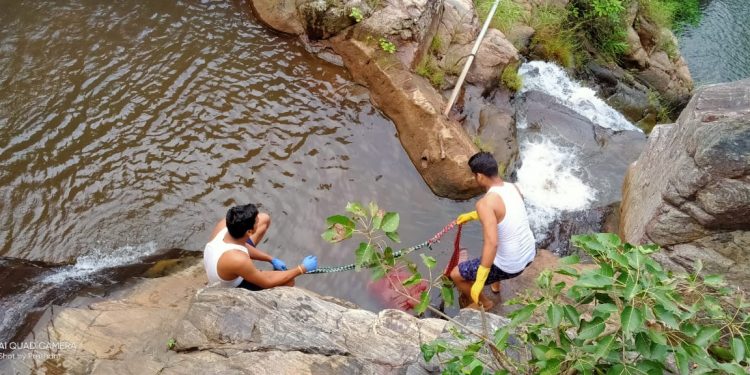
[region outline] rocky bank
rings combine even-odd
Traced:
[[[662,263],[680,270],[692,270],[697,260],[701,260],[707,272],[724,275],[734,284],[750,291],[750,269],[747,265],[750,260],[750,79],[731,83],[703,87],[698,90],[675,124],[658,126],[654,130],[643,153],[629,169],[624,183],[620,225],[621,236],[627,241],[635,243],[656,243],[667,249],[657,256]]]
[[[208,374],[400,374],[417,375],[439,373],[437,363],[425,363],[420,352],[420,344],[440,338],[455,340],[448,330],[459,327],[440,319],[419,319],[401,310],[365,311],[349,302],[321,295],[299,288],[280,287],[258,292],[235,289],[206,288],[205,272],[200,261],[192,261],[188,267],[159,278],[141,279],[104,298],[80,297],[65,306],[50,306],[24,343],[65,343],[66,347],[59,350],[17,350],[9,353],[13,358],[0,361],[0,374],[13,374]],[[532,265],[522,276],[504,284],[502,295],[491,295],[496,301],[505,300],[534,285],[534,280],[543,269],[556,267],[558,258],[549,252],[541,251]],[[456,318],[459,323],[477,331],[483,330],[479,313],[462,309]],[[490,332],[508,321],[499,315],[488,314]],[[493,312],[502,313],[503,306],[497,305]],[[172,338],[176,345],[170,350],[167,345]]]

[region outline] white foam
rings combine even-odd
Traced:
[[[522,167],[517,171],[517,183],[523,193],[532,229],[538,240],[546,237],[548,228],[561,212],[579,210],[587,208],[596,197],[596,191],[574,174],[581,168],[577,162],[575,149],[562,147],[553,143],[548,139],[543,139],[539,141],[524,141],[521,146]]]
[[[137,245],[127,245],[116,249],[96,248],[84,255],[78,257],[74,265],[64,267],[42,279],[42,282],[58,284],[70,280],[75,280],[82,281],[86,280],[92,275],[103,270],[121,266],[133,264],[145,257],[154,253],[157,249],[155,242],[147,242],[149,243]]]
[[[533,90],[542,92],[555,98],[562,104],[590,120],[599,126],[616,130],[631,130],[642,131],[633,125],[622,115],[596,96],[595,91],[580,84],[570,79],[565,71],[560,67],[550,62],[538,61],[532,61],[523,64],[519,69],[519,74],[523,79],[522,93]],[[518,124],[520,128],[524,128],[525,122],[521,117]]]

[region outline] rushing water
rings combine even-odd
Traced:
[[[702,2],[702,18],[698,26],[688,27],[679,37],[680,47],[682,54],[686,60],[692,75],[697,84],[707,84],[733,81],[750,77],[750,2],[746,0],[712,0]]]
[[[28,272],[28,278],[0,291],[0,332],[16,325],[27,309],[43,307],[50,286],[64,286],[88,280],[104,269],[136,262],[162,248],[202,249],[213,226],[234,203],[257,202],[273,217],[272,229],[261,247],[294,265],[307,254],[318,254],[321,265],[352,263],[354,243],[332,246],[320,239],[325,217],[342,211],[348,200],[378,201],[385,209],[398,209],[402,218],[401,238],[406,245],[429,238],[471,203],[436,198],[426,187],[397,140],[394,125],[371,106],[366,91],[351,82],[344,70],[310,57],[294,39],[271,33],[256,22],[244,2],[209,1],[125,2],[78,0],[61,2],[0,0],[0,193],[0,256],[68,264],[47,272]],[[369,275],[350,273],[301,277],[298,284],[321,293],[347,298],[372,309],[380,305],[364,292]],[[447,253],[450,240],[436,250]],[[468,246],[477,241],[467,237]]]

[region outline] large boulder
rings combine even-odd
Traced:
[[[750,79],[731,83],[704,87],[699,90],[674,125],[658,126],[651,135],[647,147],[637,161],[629,168],[623,188],[620,231],[625,240],[635,243],[655,242],[667,249],[658,256],[660,261],[677,269],[690,270],[696,260],[701,260],[709,272],[722,274],[746,289],[750,288],[750,272],[745,266],[750,258],[750,134]]]

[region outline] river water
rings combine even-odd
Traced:
[[[318,254],[321,266],[352,263],[355,243],[332,246],[320,239],[327,216],[342,212],[347,200],[377,201],[382,207],[401,212],[401,237],[405,246],[426,240],[472,203],[436,198],[426,186],[399,144],[393,124],[370,104],[367,91],[353,83],[344,70],[311,57],[294,38],[275,35],[255,21],[246,3],[221,1],[115,2],[97,0],[47,1],[0,1],[0,183],[0,257],[0,272],[15,275],[0,290],[0,332],[16,325],[28,309],[43,307],[49,301],[37,296],[55,286],[85,281],[104,269],[136,262],[169,247],[201,251],[214,224],[236,203],[256,202],[273,217],[272,229],[261,247],[295,266],[307,254]],[[298,284],[318,292],[346,298],[370,309],[381,305],[365,293],[368,274],[348,273],[302,277]],[[45,272],[8,273],[9,266],[32,270],[44,265],[18,265],[12,258],[66,264]],[[451,241],[435,249],[445,258]]]
[[[733,81],[750,77],[750,3],[746,0],[711,0],[702,2],[702,18],[698,25],[689,27],[679,36],[680,48],[695,81],[699,85]]]

